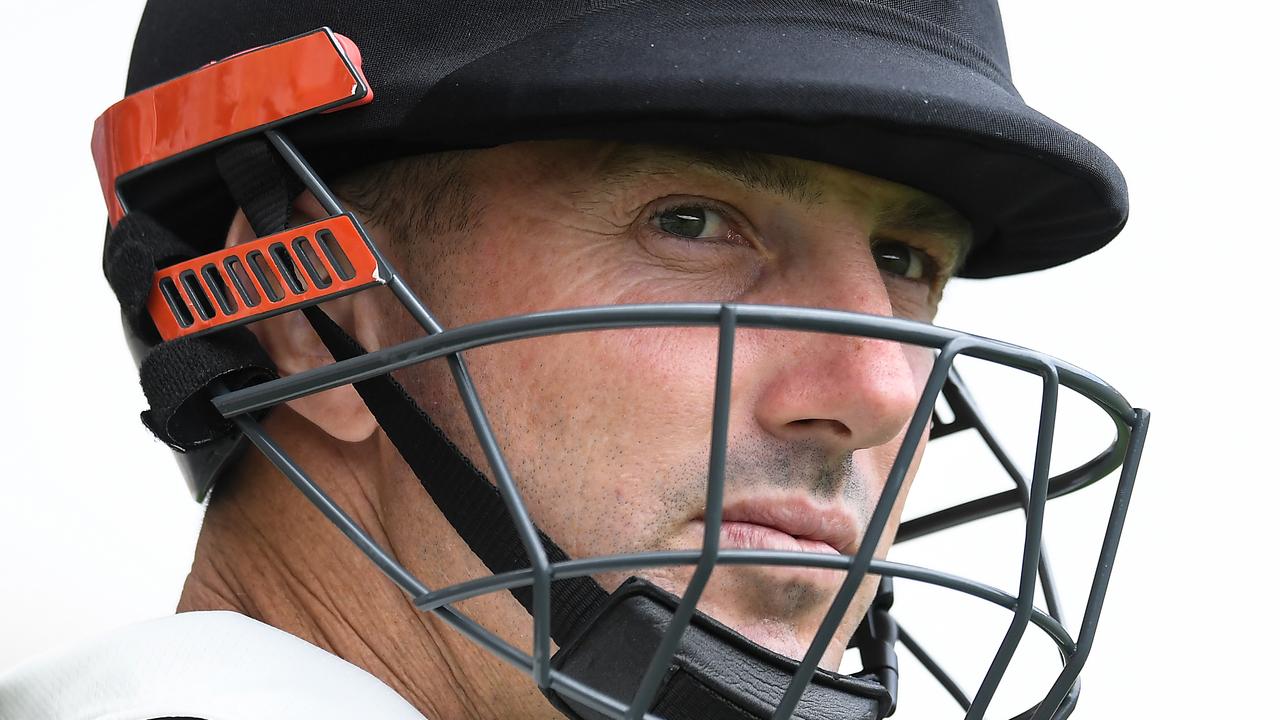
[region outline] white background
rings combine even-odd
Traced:
[[[1151,437],[1077,718],[1257,715],[1273,684],[1269,651],[1277,641],[1271,580],[1279,475],[1273,462],[1275,395],[1274,290],[1280,259],[1276,217],[1275,60],[1267,50],[1276,18],[1268,3],[1222,3],[1214,6],[1096,0],[1053,3],[1007,0],[1004,12],[1015,79],[1028,102],[1104,147],[1125,170],[1132,192],[1132,220],[1113,246],[1068,267],[1016,278],[953,284],[938,323],[1040,349],[1094,371],[1154,414]],[[0,115],[0,194],[6,219],[2,243],[0,441],[0,672],[31,654],[127,623],[172,612],[201,520],[165,448],[152,440],[136,419],[144,403],[120,331],[115,302],[99,271],[105,214],[87,146],[93,118],[120,95],[140,1],[5,4],[9,90]],[[965,648],[991,652],[1006,620],[969,602],[949,607],[937,593],[909,594],[899,583],[903,622],[947,658],[972,693],[981,669],[961,670]],[[1100,486],[1053,505],[1048,540],[1060,572],[1086,573],[1111,490]],[[1017,518],[1005,518],[947,540],[942,565],[1004,583],[1017,546]],[[954,717],[940,692],[905,664],[902,718]],[[1017,405],[978,369],[974,382],[1015,440],[1023,437]],[[1031,657],[997,698],[1008,711],[1028,694],[1045,657]],[[898,560],[925,562],[938,543],[904,545]],[[1068,610],[1081,611],[1084,589],[1065,592]],[[955,491],[954,484],[912,501],[926,505]],[[961,451],[947,449],[943,470],[968,467],[949,460]],[[945,475],[934,462],[929,478]]]

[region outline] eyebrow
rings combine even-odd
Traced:
[[[690,166],[699,167],[735,181],[748,189],[779,195],[801,204],[814,205],[823,201],[823,192],[818,183],[801,169],[778,158],[755,152],[725,148],[672,146],[644,146],[624,145],[611,155],[600,170],[600,180],[607,184],[619,183],[643,175]]]

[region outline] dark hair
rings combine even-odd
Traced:
[[[448,232],[462,231],[474,226],[474,195],[467,178],[467,167],[472,151],[449,151],[401,158],[368,166],[344,176],[335,185],[335,191],[365,222],[389,229],[393,241],[406,260],[412,258],[419,243],[413,241]]]

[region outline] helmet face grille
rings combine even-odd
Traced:
[[[373,244],[369,245],[387,285],[425,333],[422,337],[291,376],[220,394],[212,402],[220,414],[231,421],[422,609],[433,612],[484,647],[528,673],[544,691],[610,718],[638,718],[651,709],[686,649],[687,629],[696,622],[698,598],[715,566],[755,564],[829,568],[846,575],[806,653],[792,669],[785,691],[766,717],[806,717],[804,699],[823,652],[868,573],[932,583],[986,600],[1013,611],[1008,630],[974,698],[959,697],[971,717],[983,716],[1027,628],[1033,625],[1049,635],[1062,653],[1064,667],[1031,717],[1060,717],[1074,706],[1076,679],[1090,649],[1140,457],[1148,414],[1131,407],[1117,391],[1091,374],[1056,359],[1009,344],[902,319],[821,309],[731,304],[680,304],[592,307],[507,317],[445,330]],[[701,549],[554,560],[548,553],[507,464],[466,367],[466,350],[521,339],[599,330],[666,326],[717,326],[718,349],[705,506],[705,531]],[[936,358],[871,518],[853,556],[719,548],[734,345],[739,328],[828,333],[898,342],[936,350]],[[428,588],[375,543],[260,427],[252,414],[303,396],[376,377],[435,358],[446,358],[526,558],[529,567],[438,589]],[[1013,594],[934,570],[888,562],[874,557],[914,457],[959,355],[978,358],[1038,376],[1041,384],[1039,431],[1033,472],[1013,489],[902,524],[916,536],[1013,509],[1027,514],[1018,590]],[[645,666],[637,668],[633,695],[619,698],[556,666],[552,652],[552,582],[622,569],[629,571],[669,565],[692,565],[694,573]],[[1052,580],[1040,566],[1044,508],[1048,499],[1090,484],[1121,467],[1119,485],[1081,630],[1074,638],[1063,625]],[[1060,387],[1071,389],[1100,407],[1115,425],[1114,442],[1094,459],[1059,475],[1049,474]],[[534,625],[533,652],[522,652],[459,612],[452,604],[484,593],[527,588]],[[323,206],[340,209],[335,197],[280,134],[271,137]],[[1049,613],[1034,606],[1038,583],[1052,600]],[[953,409],[965,396],[951,395]]]
[[[987,706],[1026,629],[1032,625],[1047,633],[1062,652],[1065,668],[1039,707],[1050,713],[1066,699],[1088,651],[1139,460],[1147,415],[1129,407],[1113,389],[1070,365],[1010,345],[904,320],[834,311],[772,306],[710,305],[647,305],[589,308],[510,317],[444,331],[304,373],[219,396],[213,402],[341,527],[425,610],[439,613],[462,631],[532,675],[545,688],[604,711],[606,717],[629,717],[649,707],[695,609],[705,578],[716,565],[765,564],[829,568],[847,573],[843,584],[777,710],[777,717],[791,717],[848,604],[868,573],[932,583],[986,600],[1011,610],[1014,619],[977,695],[964,701],[973,709]],[[530,568],[431,590],[397,566],[335,506],[260,428],[249,413],[289,400],[435,358],[448,358],[464,367],[464,350],[524,338],[615,328],[700,324],[720,327],[719,355],[706,508],[706,532],[701,549],[548,562],[536,539],[524,548],[532,560]],[[856,556],[719,549],[719,509],[723,500],[726,429],[734,336],[739,327],[825,332],[908,342],[938,349],[938,358]],[[1019,585],[1016,595],[942,572],[875,559],[873,552],[886,525],[916,446],[923,441],[932,410],[957,357],[963,353],[1039,375],[1043,381],[1040,438],[1030,484],[951,513],[946,519],[924,518],[906,521],[935,524],[912,530],[916,536],[1006,510],[1020,509],[1028,514]],[[544,640],[528,655],[462,618],[450,604],[476,595],[522,587],[532,588],[535,610],[553,582],[621,568],[636,570],[671,564],[694,565],[693,576],[634,697],[607,697],[552,668],[549,639],[550,607],[533,619]],[[1065,628],[1061,617],[1034,607],[1044,507],[1047,499],[1091,483],[1122,466],[1119,488],[1087,614],[1074,638]],[[1051,477],[1049,471],[1058,388],[1064,385],[1096,402],[1115,421],[1116,437],[1110,448],[1085,465]],[[497,486],[518,525],[534,526],[514,481],[508,474]],[[487,453],[501,457],[492,427],[479,437]],[[485,416],[473,389],[463,393],[478,418]],[[1047,596],[1052,578],[1042,578]]]

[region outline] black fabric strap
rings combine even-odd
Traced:
[[[216,162],[218,170],[237,205],[244,213],[259,238],[282,231],[288,227],[292,202],[302,189],[302,184],[293,173],[288,171],[277,153],[263,137],[255,136],[227,146],[217,153]]]
[[[498,490],[443,433],[394,378],[384,375],[355,383],[355,387],[375,418],[446,518],[470,548],[494,574],[530,567],[530,562]],[[581,577],[555,581],[551,587],[551,637],[562,646],[608,598],[608,594],[590,577]],[[364,354],[365,350],[317,306],[303,310],[336,361]],[[562,562],[569,558],[540,528],[537,533],[550,562]],[[532,587],[521,587],[510,590],[519,602],[532,613]]]

